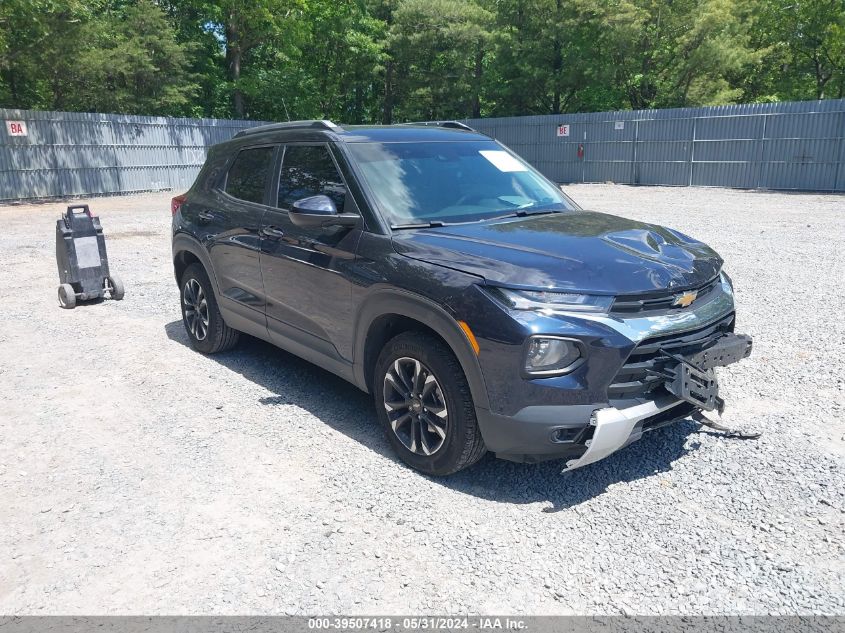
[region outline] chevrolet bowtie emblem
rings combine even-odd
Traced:
[[[673,307],[680,307],[684,308],[689,306],[696,300],[697,296],[697,291],[688,291],[683,293],[676,296],[673,302]]]

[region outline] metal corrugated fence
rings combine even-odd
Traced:
[[[465,120],[470,126],[499,140],[521,155],[552,180],[562,183],[585,182],[609,182],[629,184],[761,188],[786,190],[845,191],[845,99],[659,110],[630,111]],[[568,136],[558,136],[557,128],[568,124]]]
[[[0,109],[0,164],[0,200],[4,200],[126,193],[155,190],[182,191],[191,185],[205,159],[207,148],[229,139],[240,130],[257,125],[262,122],[212,119],[198,119]],[[11,136],[7,125],[8,121],[23,121],[26,126],[27,136]]]
[[[816,101],[660,110],[628,111],[468,120],[467,124],[504,142],[550,178],[558,182],[610,182],[630,184],[687,185],[827,191],[845,191],[845,100]],[[3,121],[24,121],[28,136],[11,136],[5,124],[0,129],[0,200],[125,193],[154,190],[182,191],[191,185],[205,158],[207,148],[261,122],[212,119],[193,119],[81,113],[44,112],[0,109]],[[568,125],[568,136],[557,136],[558,125]]]

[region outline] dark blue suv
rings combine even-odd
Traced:
[[[497,141],[452,122],[421,126],[339,127],[323,120],[257,126],[212,149],[191,191],[173,199],[173,257],[185,326],[194,349],[207,354],[232,348],[241,332],[266,340],[340,376],[373,395],[378,416],[394,449],[407,464],[432,475],[447,475],[474,464],[488,450],[513,461],[564,458],[569,469],[601,459],[653,429],[702,411],[723,408],[713,368],[740,360],[751,352],[751,338],[735,334],[733,289],[719,256],[705,244],[672,230],[605,214],[583,211],[554,185]]]

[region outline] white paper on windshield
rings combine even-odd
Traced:
[[[478,152],[498,169],[503,172],[524,172],[528,171],[527,167],[511,155],[505,151],[499,150],[483,150]]]

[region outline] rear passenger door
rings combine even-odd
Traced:
[[[349,273],[361,233],[361,227],[300,228],[293,224],[287,213],[294,201],[321,194],[331,197],[340,213],[358,213],[357,206],[349,193],[328,145],[324,143],[300,144],[289,143],[282,150],[278,186],[275,191],[274,207],[266,212],[262,223],[261,268],[267,302],[266,306],[267,322],[271,337],[282,347],[289,341],[315,349],[334,360],[349,361],[352,357],[352,334],[354,323],[352,311],[352,286]]]
[[[198,217],[204,222],[209,232],[207,244],[224,307],[234,310],[249,318],[263,322],[264,318],[254,314],[255,309],[263,313],[265,301],[259,261],[260,236],[259,232],[262,216],[266,212],[270,178],[273,171],[276,147],[272,146],[243,147],[230,163],[224,180],[217,193],[219,202]]]

